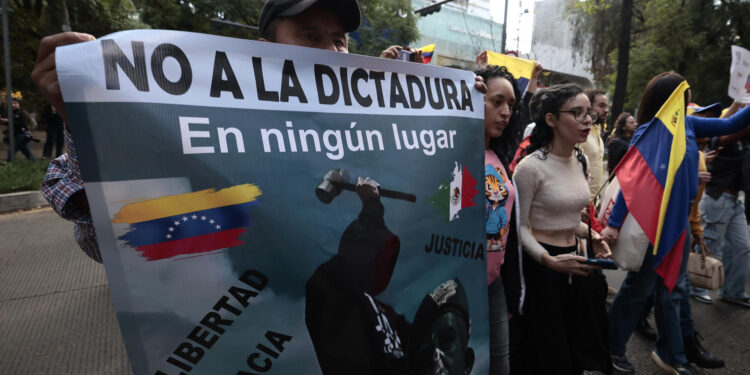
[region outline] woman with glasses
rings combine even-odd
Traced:
[[[524,251],[524,277],[526,284],[526,295],[522,319],[522,347],[525,369],[513,369],[513,373],[550,374],[579,374],[586,370],[598,370],[609,374],[611,368],[607,345],[607,320],[605,306],[607,287],[602,275],[590,271],[599,268],[585,263],[587,254],[577,239],[589,236],[588,226],[580,220],[582,211],[589,203],[587,159],[575,145],[585,141],[598,115],[592,109],[588,98],[579,86],[572,84],[554,86],[538,91],[530,101],[530,111],[535,124],[525,155],[517,165],[514,174],[519,200],[520,233]],[[607,258],[611,255],[608,247],[597,233],[593,232],[593,251],[597,258]]]

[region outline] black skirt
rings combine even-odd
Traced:
[[[587,276],[573,276],[551,270],[524,254],[524,275],[526,283],[526,297],[524,307],[524,314],[521,318],[522,363],[511,370],[515,374],[580,374],[585,370],[596,370],[609,374],[612,370],[608,341],[608,320],[606,308],[607,284],[602,272],[592,272]],[[552,256],[576,251],[576,246],[559,247],[541,244]]]

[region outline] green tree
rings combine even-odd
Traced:
[[[194,0],[190,1],[170,0],[136,0],[140,18],[152,28],[197,32],[248,39],[257,39],[259,35],[257,31],[246,28],[215,23],[211,19],[218,19],[250,26],[257,26],[264,0]]]
[[[416,24],[416,19],[410,1],[406,0],[359,0],[362,16],[362,23],[358,31],[361,43],[350,39],[350,52],[360,54],[372,56],[379,56],[382,51],[392,45],[406,46],[411,41],[416,40],[419,36]]]
[[[10,0],[8,14],[12,81],[13,91],[21,90],[24,96],[24,107],[28,109],[41,109],[44,99],[29,77],[35,62],[38,45],[44,36],[62,31],[64,25],[69,25],[72,30],[84,30],[97,36],[103,35],[122,29],[149,27],[138,19],[134,3],[130,0],[61,0],[57,1],[47,0]],[[4,61],[1,61],[0,68],[4,70]],[[4,81],[2,87],[7,85]]]
[[[730,51],[733,44],[750,48],[750,3],[739,0],[710,1],[706,0],[634,0],[630,52],[625,110],[634,111],[638,105],[642,91],[653,76],[664,71],[673,70],[685,76],[692,88],[693,101],[705,105],[717,101],[729,104],[727,90],[731,55]],[[572,44],[577,53],[582,53],[584,44],[591,47],[592,72],[597,84],[614,93],[616,77],[619,27],[618,18],[622,2],[613,0],[587,0],[570,4],[566,9],[579,34]]]

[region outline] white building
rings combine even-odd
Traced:
[[[583,55],[578,52],[574,53],[571,45],[574,33],[571,23],[565,18],[564,9],[566,0],[546,0],[535,3],[534,26],[530,58],[537,60],[544,66],[545,70],[549,70],[567,75],[585,78],[589,83],[571,79],[575,82],[589,87],[593,81],[593,76],[588,70],[591,62],[586,58],[587,50]]]
[[[444,4],[439,12],[423,17],[418,18],[417,24],[421,37],[411,43],[415,48],[434,43],[436,47],[433,59],[434,64],[442,66],[456,66],[468,69],[476,69],[475,56],[483,50],[501,51],[502,38],[502,24],[493,19],[490,15],[490,0],[457,0],[450,3]],[[418,9],[433,3],[429,0],[412,0],[413,9]]]

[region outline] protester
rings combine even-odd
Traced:
[[[720,149],[716,157],[708,166],[708,170],[711,174],[711,179],[706,186],[706,197],[701,202],[700,207],[705,243],[715,256],[722,261],[725,275],[724,284],[719,290],[719,300],[750,309],[750,298],[744,288],[750,273],[750,234],[743,204],[739,199],[739,191],[748,187],[743,174],[745,159],[745,151],[741,139],[750,133],[750,127],[738,133],[714,139],[709,143]],[[696,299],[703,302],[713,302],[705,289],[694,288],[692,292]],[[730,113],[736,111],[741,105],[734,103]]]
[[[476,72],[478,76],[482,77],[487,86],[485,97],[485,178],[487,253],[487,262],[490,318],[490,374],[509,374],[510,349],[508,319],[508,308],[503,280],[500,276],[506,253],[518,248],[516,226],[513,220],[516,190],[507,171],[510,160],[506,151],[515,149],[517,144],[513,136],[519,127],[519,105],[515,99],[520,96],[516,81],[504,66],[488,66]],[[516,315],[517,306],[510,311]],[[517,255],[512,258],[519,260]]]
[[[530,111],[536,124],[524,157],[517,165],[514,175],[519,197],[520,233],[524,251],[524,278],[526,282],[526,295],[522,325],[522,347],[526,368],[513,370],[514,373],[549,374],[579,374],[584,370],[597,370],[607,373],[611,371],[607,342],[607,319],[605,305],[607,286],[601,274],[589,272],[599,268],[585,263],[586,258],[580,255],[578,238],[585,238],[589,233],[588,226],[580,221],[582,209],[588,205],[590,195],[586,179],[588,173],[587,160],[576,144],[584,142],[591,131],[593,122],[599,116],[592,109],[588,98],[578,85],[566,84],[539,90],[531,100]],[[607,245],[598,234],[593,233],[593,250],[598,258],[607,258],[611,255]]]
[[[537,92],[538,81],[543,69],[542,64],[534,60],[534,68],[532,71],[526,90],[523,94],[519,108],[519,114],[518,121],[520,126],[517,130],[513,130],[513,136],[517,144],[520,144],[522,140],[526,138],[528,134],[526,135],[523,127],[531,122],[529,111],[529,103],[532,97]],[[485,69],[488,65],[488,60],[487,51],[485,50],[478,54],[475,59],[479,69]],[[515,160],[517,147],[511,148],[504,151],[509,154],[509,158]]]
[[[11,112],[4,116],[13,116],[14,124],[13,135],[15,150],[11,150],[9,145],[7,157],[7,161],[10,162],[12,156],[19,151],[29,160],[35,160],[29,148],[28,143],[33,141],[38,142],[40,141],[34,137],[30,131],[30,119],[28,114],[22,107],[20,97],[16,96],[12,98]],[[9,138],[10,140],[9,128],[3,132],[3,141],[10,145]],[[0,123],[8,125],[9,123],[8,118],[4,118],[0,117]]]
[[[628,112],[623,112],[618,117],[615,122],[614,134],[615,138],[611,140],[608,146],[608,171],[611,173],[628,150],[631,139],[637,127],[637,124],[633,116]]]
[[[598,89],[593,89],[585,91],[590,101],[592,108],[597,114],[597,118],[594,122],[586,140],[579,146],[588,159],[589,163],[589,172],[590,178],[588,182],[589,186],[591,200],[596,204],[596,196],[600,189],[604,172],[603,167],[604,149],[605,151],[604,143],[601,137],[602,129],[605,125],[608,112],[609,106],[605,91]]]
[[[43,151],[43,158],[50,158],[54,147],[55,157],[59,157],[63,153],[64,139],[64,124],[62,119],[53,106],[47,104],[43,116],[46,127],[46,138]]]
[[[663,279],[653,269],[654,255],[650,244],[639,272],[629,272],[612,304],[610,326],[610,349],[614,367],[624,372],[634,372],[634,367],[625,356],[625,346],[643,310],[647,300],[653,293],[655,318],[659,335],[652,357],[658,365],[668,371],[678,374],[691,374],[685,365],[688,361],[685,355],[680,315],[680,306],[685,295],[686,270],[690,241],[688,232],[685,242],[679,275],[674,289],[670,292]],[[680,168],[687,168],[685,186],[687,186],[689,201],[693,200],[697,194],[698,180],[698,150],[695,138],[735,133],[744,127],[750,120],[750,110],[744,110],[729,119],[705,119],[687,115],[685,122],[687,141],[685,155]],[[651,120],[677,87],[686,79],[674,72],[665,72],[654,77],[645,88],[639,108],[638,123],[645,124]],[[603,230],[602,235],[610,244],[616,241],[627,211],[622,193],[620,193],[610,216],[607,228]],[[636,141],[647,127],[640,126],[632,139]],[[686,91],[685,105],[689,102],[689,91]],[[688,209],[691,202],[682,202]],[[687,227],[687,215],[684,219]]]

